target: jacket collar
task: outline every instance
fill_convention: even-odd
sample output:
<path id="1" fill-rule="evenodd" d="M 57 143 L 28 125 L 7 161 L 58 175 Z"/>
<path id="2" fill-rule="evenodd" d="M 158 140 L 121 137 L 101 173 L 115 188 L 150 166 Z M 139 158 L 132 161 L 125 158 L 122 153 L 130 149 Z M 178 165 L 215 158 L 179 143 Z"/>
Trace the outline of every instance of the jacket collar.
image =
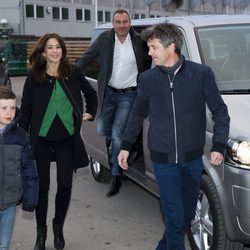
<path id="1" fill-rule="evenodd" d="M 177 71 L 177 70 L 181 68 L 183 64 L 185 59 L 183 55 L 181 55 L 178 61 L 175 65 L 171 66 L 172 67 L 159 66 L 161 70 L 169 75 L 174 75 Z"/>

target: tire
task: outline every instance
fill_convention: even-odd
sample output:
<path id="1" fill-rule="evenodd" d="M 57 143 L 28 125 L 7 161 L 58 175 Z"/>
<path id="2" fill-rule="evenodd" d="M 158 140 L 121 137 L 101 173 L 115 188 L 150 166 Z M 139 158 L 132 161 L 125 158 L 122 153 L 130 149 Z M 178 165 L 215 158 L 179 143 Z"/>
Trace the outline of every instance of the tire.
<path id="1" fill-rule="evenodd" d="M 224 220 L 221 207 L 220 202 L 217 191 L 213 183 L 207 175 L 203 175 L 201 180 L 201 184 L 199 198 L 197 205 L 195 218 L 192 222 L 190 227 L 187 232 L 188 239 L 192 250 L 244 250 L 244 245 L 238 242 L 233 242 L 228 239 L 225 233 Z"/>
<path id="2" fill-rule="evenodd" d="M 91 157 L 90 158 L 90 165 L 92 174 L 94 178 L 97 182 L 101 182 L 103 183 L 110 182 L 111 178 L 111 173 L 110 169 L 108 169 L 104 166 L 99 163 L 99 162 L 95 160 Z"/>

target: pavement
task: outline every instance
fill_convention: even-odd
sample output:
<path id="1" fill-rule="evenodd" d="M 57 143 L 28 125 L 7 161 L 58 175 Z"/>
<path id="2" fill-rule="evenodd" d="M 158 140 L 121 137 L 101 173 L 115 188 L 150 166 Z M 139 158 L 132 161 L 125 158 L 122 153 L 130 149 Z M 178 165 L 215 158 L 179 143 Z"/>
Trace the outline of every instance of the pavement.
<path id="1" fill-rule="evenodd" d="M 16 77 L 10 77 L 12 85 L 12 89 L 15 94 L 16 94 L 17 98 L 17 103 L 19 107 L 21 99 L 22 94 L 23 86 L 25 82 L 26 76 L 18 76 Z"/>
<path id="2" fill-rule="evenodd" d="M 74 179 L 71 202 L 64 228 L 64 235 L 66 243 L 65 250 L 153 250 L 155 247 L 162 233 L 163 227 L 159 210 L 159 204 L 157 199 L 128 180 L 124 183 L 119 195 L 110 199 L 106 198 L 106 193 L 108 188 L 107 184 L 96 183 L 93 179 L 89 168 L 79 169 L 75 175 Z M 22 211 L 20 207 L 18 207 L 12 242 L 12 246 L 10 250 L 28 250 L 34 248 L 36 237 L 36 231 L 35 214 Z M 52 164 L 51 171 L 51 184 L 49 200 L 48 221 L 47 219 L 48 229 L 48 235 L 46 243 L 46 249 L 49 250 L 55 249 L 53 245 L 52 220 L 54 216 L 54 200 L 56 188 L 55 180 L 56 174 L 56 169 L 54 164 Z"/>

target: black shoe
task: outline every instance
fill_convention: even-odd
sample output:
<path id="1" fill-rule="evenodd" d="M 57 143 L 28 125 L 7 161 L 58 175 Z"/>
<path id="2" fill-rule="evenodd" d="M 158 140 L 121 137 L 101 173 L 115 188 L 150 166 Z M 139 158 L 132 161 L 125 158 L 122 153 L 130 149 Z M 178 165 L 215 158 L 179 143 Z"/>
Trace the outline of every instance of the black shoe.
<path id="1" fill-rule="evenodd" d="M 109 191 L 106 195 L 108 197 L 110 197 L 118 193 L 120 189 L 122 181 L 121 180 L 121 176 L 119 175 L 115 176 L 112 176 L 111 185 L 111 187 Z"/>
<path id="2" fill-rule="evenodd" d="M 57 250 L 61 250 L 64 249 L 65 245 L 65 242 L 63 234 L 63 224 L 56 224 L 53 218 L 53 225 L 54 241 L 54 245 Z"/>
<path id="3" fill-rule="evenodd" d="M 45 250 L 45 243 L 47 236 L 47 226 L 43 226 L 43 227 L 38 226 L 37 229 L 37 237 L 35 245 L 34 250 Z"/>

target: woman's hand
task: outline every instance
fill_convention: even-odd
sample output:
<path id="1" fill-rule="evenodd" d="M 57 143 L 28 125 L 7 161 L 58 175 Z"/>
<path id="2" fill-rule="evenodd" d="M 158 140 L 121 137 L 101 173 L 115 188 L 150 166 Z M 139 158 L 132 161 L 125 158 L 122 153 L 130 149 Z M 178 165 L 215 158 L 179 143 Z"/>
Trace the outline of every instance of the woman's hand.
<path id="1" fill-rule="evenodd" d="M 82 119 L 84 121 L 86 121 L 93 120 L 93 116 L 92 115 L 88 113 L 84 113 Z"/>

